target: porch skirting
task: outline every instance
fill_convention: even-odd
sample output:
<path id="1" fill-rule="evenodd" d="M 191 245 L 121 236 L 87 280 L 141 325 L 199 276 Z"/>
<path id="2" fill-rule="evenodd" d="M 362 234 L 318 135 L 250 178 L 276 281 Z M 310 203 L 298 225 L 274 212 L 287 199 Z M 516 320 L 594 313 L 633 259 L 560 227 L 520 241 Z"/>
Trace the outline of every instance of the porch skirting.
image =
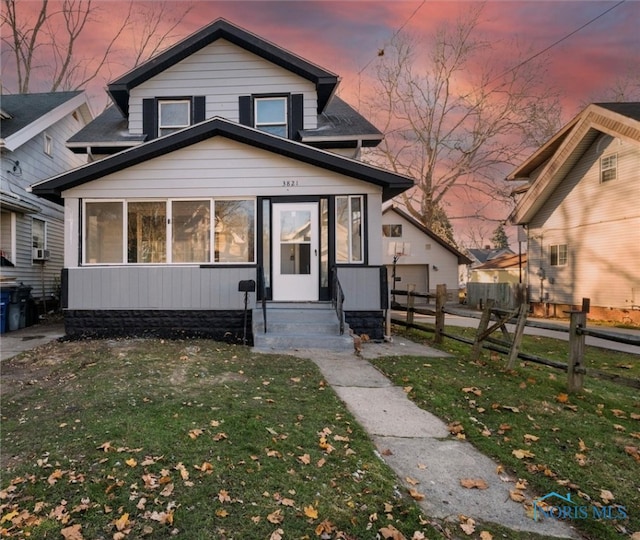
<path id="1" fill-rule="evenodd" d="M 366 334 L 373 340 L 380 340 L 384 339 L 384 314 L 383 310 L 375 310 L 373 311 L 345 311 L 345 320 L 354 333 L 359 335 Z"/>
<path id="2" fill-rule="evenodd" d="M 188 338 L 204 338 L 233 343 L 242 341 L 244 325 L 244 310 L 238 310 L 78 310 L 68 309 L 64 311 L 65 335 L 71 339 L 129 337 L 155 337 L 171 339 Z M 251 309 L 247 313 L 247 344 L 252 345 L 251 326 Z"/>

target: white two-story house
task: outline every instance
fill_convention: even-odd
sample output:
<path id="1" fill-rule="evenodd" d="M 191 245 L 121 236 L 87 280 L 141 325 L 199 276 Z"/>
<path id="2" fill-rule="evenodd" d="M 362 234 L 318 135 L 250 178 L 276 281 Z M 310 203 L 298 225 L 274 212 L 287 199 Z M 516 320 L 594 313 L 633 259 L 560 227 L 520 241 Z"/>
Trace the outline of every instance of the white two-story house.
<path id="1" fill-rule="evenodd" d="M 90 164 L 32 186 L 36 195 L 65 204 L 65 265 L 63 285 L 66 332 L 71 335 L 93 335 L 142 333 L 203 335 L 214 338 L 237 337 L 242 325 L 243 294 L 237 290 L 242 279 L 257 282 L 256 301 L 320 303 L 338 299 L 340 286 L 344 292 L 344 313 L 353 330 L 381 337 L 387 292 L 381 234 L 381 204 L 412 186 L 412 179 L 360 162 L 360 148 L 378 145 L 383 134 L 336 95 L 338 76 L 224 20 L 218 20 L 107 85 L 113 105 L 67 143 L 77 153 L 89 154 Z"/>
<path id="2" fill-rule="evenodd" d="M 63 266 L 63 208 L 59 201 L 41 199 L 28 191 L 29 185 L 86 163 L 86 156 L 75 154 L 66 147 L 65 141 L 93 120 L 86 96 L 82 91 L 0 95 L 0 268 L 4 302 L 10 293 L 12 302 L 18 289 L 22 289 L 35 300 L 35 307 L 40 314 L 57 307 L 61 270 Z M 10 320 L 5 320 L 5 330 L 26 324 L 23 304 L 20 322 L 15 323 L 13 308 Z M 37 313 L 31 319 L 37 320 Z"/>

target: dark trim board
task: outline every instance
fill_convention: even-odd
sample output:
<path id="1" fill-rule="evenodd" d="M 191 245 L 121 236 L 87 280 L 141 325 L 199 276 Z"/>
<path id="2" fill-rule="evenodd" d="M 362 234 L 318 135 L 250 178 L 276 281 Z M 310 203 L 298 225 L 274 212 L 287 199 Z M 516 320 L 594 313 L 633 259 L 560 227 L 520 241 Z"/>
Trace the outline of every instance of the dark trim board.
<path id="1" fill-rule="evenodd" d="M 64 311 L 65 334 L 68 339 L 107 338 L 126 337 L 148 337 L 172 339 L 203 338 L 232 343 L 242 343 L 244 328 L 244 310 L 234 310 L 207 311 L 203 310 L 68 310 Z M 251 310 L 247 311 L 247 332 L 248 344 L 252 345 L 253 340 L 251 332 Z"/>

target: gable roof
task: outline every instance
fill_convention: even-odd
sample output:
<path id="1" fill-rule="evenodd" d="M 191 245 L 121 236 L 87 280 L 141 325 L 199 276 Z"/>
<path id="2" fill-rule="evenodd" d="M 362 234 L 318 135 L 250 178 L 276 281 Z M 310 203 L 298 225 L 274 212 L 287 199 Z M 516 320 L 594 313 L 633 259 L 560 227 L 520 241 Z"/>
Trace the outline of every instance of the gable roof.
<path id="1" fill-rule="evenodd" d="M 517 254 L 505 253 L 505 254 L 489 259 L 484 263 L 474 268 L 474 270 L 487 270 L 491 269 L 494 270 L 516 268 L 526 265 L 527 259 L 527 253 L 519 255 Z"/>
<path id="2" fill-rule="evenodd" d="M 383 210 L 383 215 L 391 211 L 392 211 L 417 228 L 423 233 L 456 256 L 458 260 L 458 264 L 470 264 L 472 261 L 465 255 L 438 235 L 432 230 L 421 223 L 406 212 L 394 204 L 392 204 Z"/>
<path id="3" fill-rule="evenodd" d="M 224 39 L 275 64 L 280 66 L 314 83 L 318 94 L 318 114 L 324 110 L 338 83 L 338 76 L 286 50 L 220 18 L 174 45 L 168 49 L 133 69 L 108 85 L 107 89 L 114 102 L 124 115 L 128 117 L 128 108 L 129 94 L 132 89 L 155 76 L 201 49 L 219 39 Z"/>
<path id="4" fill-rule="evenodd" d="M 506 180 L 530 180 L 530 176 L 540 167 L 540 172 L 535 181 L 531 182 L 509 219 L 515 224 L 527 224 L 545 203 L 549 197 L 600 134 L 604 133 L 640 145 L 640 102 L 630 102 L 628 103 L 596 103 L 589 105 L 519 167 L 508 176 Z"/>
<path id="5" fill-rule="evenodd" d="M 470 248 L 466 251 L 479 263 L 483 264 L 490 260 L 500 257 L 506 254 L 515 254 L 510 248 L 492 248 L 488 247 L 486 248 Z"/>
<path id="6" fill-rule="evenodd" d="M 383 200 L 387 200 L 398 195 L 413 186 L 413 179 L 400 175 L 345 157 L 238 124 L 219 117 L 213 118 L 163 137 L 152 140 L 99 161 L 94 162 L 35 184 L 31 188 L 33 193 L 55 202 L 61 202 L 63 191 L 152 159 L 216 136 L 224 137 L 306 163 L 377 185 L 381 187 Z"/>
<path id="7" fill-rule="evenodd" d="M 91 115 L 86 96 L 83 91 L 72 91 L 68 92 L 59 92 L 16 94 L 4 95 L 0 96 L 0 105 L 4 116 L 0 124 L 0 146 L 13 151 L 35 136 L 80 107 L 84 108 L 83 112 L 86 116 L 86 121 L 90 120 Z"/>

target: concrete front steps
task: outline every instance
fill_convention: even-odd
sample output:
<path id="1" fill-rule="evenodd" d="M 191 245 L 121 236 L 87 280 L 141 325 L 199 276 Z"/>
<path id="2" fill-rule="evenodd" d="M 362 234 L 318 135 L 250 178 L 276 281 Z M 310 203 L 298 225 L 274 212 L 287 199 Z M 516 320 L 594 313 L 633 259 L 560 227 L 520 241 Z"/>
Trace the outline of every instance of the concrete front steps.
<path id="1" fill-rule="evenodd" d="M 263 314 L 261 306 L 252 311 L 252 327 L 254 342 L 254 349 L 258 352 L 268 352 L 294 350 L 321 349 L 336 351 L 354 351 L 353 339 L 349 334 L 349 329 L 346 323 L 343 336 L 339 332 L 339 322 L 335 311 L 331 304 L 326 302 L 304 303 L 284 303 L 268 302 L 267 307 L 267 333 L 264 332 Z"/>

